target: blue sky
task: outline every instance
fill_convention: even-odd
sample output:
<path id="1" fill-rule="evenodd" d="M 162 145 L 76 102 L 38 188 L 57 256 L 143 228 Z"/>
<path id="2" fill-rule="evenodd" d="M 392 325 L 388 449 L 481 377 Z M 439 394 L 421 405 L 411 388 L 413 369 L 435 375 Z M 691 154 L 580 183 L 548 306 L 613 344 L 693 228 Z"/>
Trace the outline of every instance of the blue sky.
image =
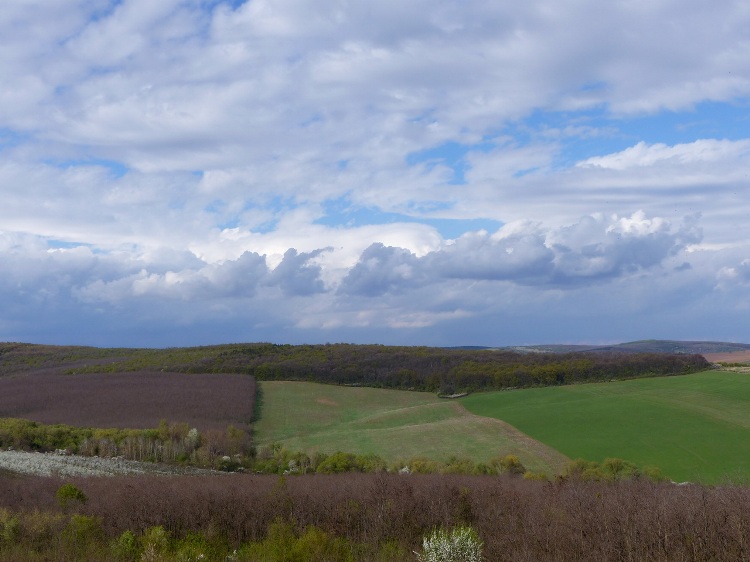
<path id="1" fill-rule="evenodd" d="M 291 0 L 212 1 L 192 0 L 62 0 L 53 4 L 24 0 L 5 0 L 0 21 L 0 340 L 117 346 L 173 346 L 248 341 L 291 343 L 344 342 L 435 345 L 513 345 L 547 343 L 608 343 L 651 338 L 750 341 L 750 35 L 750 14 L 743 3 L 534 0 L 523 3 L 441 0 L 358 2 Z"/>

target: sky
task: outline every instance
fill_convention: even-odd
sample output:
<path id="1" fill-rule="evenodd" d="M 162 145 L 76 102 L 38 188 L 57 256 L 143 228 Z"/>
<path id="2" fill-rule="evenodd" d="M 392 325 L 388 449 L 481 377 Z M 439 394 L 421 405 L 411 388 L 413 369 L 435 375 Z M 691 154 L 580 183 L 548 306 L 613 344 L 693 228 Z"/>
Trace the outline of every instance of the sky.
<path id="1" fill-rule="evenodd" d="M 2 0 L 0 32 L 0 341 L 105 346 L 167 347 L 237 342 L 316 343 L 338 342 L 447 346 L 626 342 L 645 338 L 750 342 L 750 4 L 740 0 L 530 0 L 522 3 L 485 0 L 159 0 Z"/>

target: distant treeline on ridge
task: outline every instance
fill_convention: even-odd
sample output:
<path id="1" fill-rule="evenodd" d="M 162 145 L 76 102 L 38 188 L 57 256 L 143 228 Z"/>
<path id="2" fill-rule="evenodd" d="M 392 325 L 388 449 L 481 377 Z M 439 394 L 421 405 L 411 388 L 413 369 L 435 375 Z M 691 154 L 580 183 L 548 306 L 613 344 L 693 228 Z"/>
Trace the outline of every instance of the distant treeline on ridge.
<path id="1" fill-rule="evenodd" d="M 529 354 L 508 351 L 451 349 L 418 347 L 395 347 L 372 345 L 325 345 L 321 346 L 252 346 L 242 347 L 217 357 L 224 372 L 242 371 L 253 375 L 260 380 L 300 380 L 340 384 L 421 390 L 448 394 L 470 391 L 555 385 L 646 376 L 662 376 L 694 372 L 708 368 L 708 362 L 700 355 L 605 353 Z"/>
<path id="2" fill-rule="evenodd" d="M 522 353 L 504 350 L 488 350 L 372 345 L 336 344 L 312 345 L 282 345 L 266 343 L 251 343 L 198 347 L 158 349 L 124 349 L 0 344 L 0 375 L 17 370 L 61 368 L 67 373 L 98 373 L 132 371 L 163 371 L 193 373 L 241 373 L 255 376 L 259 380 L 290 380 L 416 390 L 452 394 L 461 392 L 569 384 L 651 376 L 665 376 L 691 373 L 709 368 L 709 364 L 702 355 L 681 354 L 601 352 L 587 353 Z"/>

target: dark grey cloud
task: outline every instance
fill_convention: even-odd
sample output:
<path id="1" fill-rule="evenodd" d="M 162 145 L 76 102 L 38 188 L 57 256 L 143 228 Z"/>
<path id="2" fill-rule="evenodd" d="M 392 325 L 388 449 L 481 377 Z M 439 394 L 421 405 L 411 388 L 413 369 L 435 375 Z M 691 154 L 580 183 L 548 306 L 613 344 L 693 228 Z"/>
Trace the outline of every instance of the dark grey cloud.
<path id="1" fill-rule="evenodd" d="M 407 249 L 386 246 L 381 243 L 375 243 L 363 252 L 357 264 L 352 267 L 343 279 L 338 289 L 339 293 L 374 297 L 393 292 L 399 292 L 416 287 L 427 279 L 421 266 L 421 260 Z"/>
<path id="2" fill-rule="evenodd" d="M 278 286 L 286 296 L 307 296 L 324 292 L 324 284 L 320 276 L 322 270 L 321 266 L 310 263 L 310 260 L 316 257 L 326 250 L 319 250 L 307 253 L 299 253 L 296 249 L 292 248 L 286 251 L 280 264 L 267 276 L 266 284 L 273 286 Z"/>
<path id="3" fill-rule="evenodd" d="M 658 219 L 649 219 L 640 211 L 629 218 L 621 218 L 610 224 L 587 216 L 577 224 L 558 230 L 553 237 L 552 247 L 556 254 L 553 280 L 562 284 L 579 283 L 597 279 L 609 279 L 658 266 L 666 259 L 677 254 L 689 245 L 700 243 L 703 235 L 692 217 L 686 223 L 674 229 L 668 222 Z"/>
<path id="4" fill-rule="evenodd" d="M 459 279 L 467 281 L 503 281 L 521 285 L 545 287 L 577 286 L 607 281 L 657 267 L 667 259 L 685 250 L 687 246 L 701 242 L 701 233 L 692 217 L 676 229 L 661 219 L 649 219 L 641 211 L 631 216 L 622 218 L 584 217 L 576 224 L 553 230 L 544 230 L 538 225 L 523 223 L 505 226 L 493 234 L 482 231 L 467 234 L 439 251 L 431 252 L 420 258 L 408 250 L 376 244 L 367 249 L 342 282 L 340 292 L 372 297 L 401 292 L 444 279 Z"/>

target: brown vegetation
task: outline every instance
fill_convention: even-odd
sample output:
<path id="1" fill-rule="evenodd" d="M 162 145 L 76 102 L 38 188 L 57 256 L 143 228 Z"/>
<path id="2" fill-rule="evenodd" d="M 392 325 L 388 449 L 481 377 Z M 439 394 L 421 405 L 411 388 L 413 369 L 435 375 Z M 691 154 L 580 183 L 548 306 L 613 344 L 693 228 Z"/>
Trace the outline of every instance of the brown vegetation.
<path id="1" fill-rule="evenodd" d="M 741 363 L 750 362 L 750 350 L 743 350 L 745 351 L 740 351 L 720 353 L 704 353 L 703 355 L 706 359 L 708 361 L 716 363 Z"/>
<path id="2" fill-rule="evenodd" d="M 78 513 L 101 522 L 101 531 L 111 539 L 129 530 L 138 536 L 159 525 L 172 537 L 181 538 L 197 533 L 212 540 L 220 539 L 231 548 L 263 539 L 274 522 L 285 522 L 299 534 L 312 527 L 359 544 L 379 545 L 392 541 L 407 556 L 388 560 L 412 560 L 423 536 L 434 528 L 468 524 L 477 530 L 485 546 L 487 561 L 575 560 L 588 561 L 660 560 L 744 560 L 750 558 L 750 544 L 746 543 L 750 528 L 750 488 L 729 486 L 711 487 L 657 483 L 639 479 L 612 483 L 586 482 L 573 478 L 551 482 L 535 482 L 516 477 L 489 477 L 371 474 L 348 474 L 333 476 L 318 475 L 285 478 L 241 475 L 213 478 L 196 477 L 75 479 L 70 481 L 88 499 L 78 507 Z M 65 482 L 57 479 L 29 478 L 0 478 L 0 508 L 12 513 L 61 512 L 55 493 Z"/>
<path id="3" fill-rule="evenodd" d="M 202 431 L 213 430 L 224 431 L 229 424 L 247 430 L 253 415 L 255 392 L 254 377 L 229 374 L 188 374 L 157 372 L 133 372 L 96 375 L 84 374 L 75 375 L 39 374 L 0 378 L 0 417 L 22 418 L 49 424 L 64 424 L 81 427 L 126 428 L 146 429 L 156 427 L 163 419 L 185 423 Z"/>

